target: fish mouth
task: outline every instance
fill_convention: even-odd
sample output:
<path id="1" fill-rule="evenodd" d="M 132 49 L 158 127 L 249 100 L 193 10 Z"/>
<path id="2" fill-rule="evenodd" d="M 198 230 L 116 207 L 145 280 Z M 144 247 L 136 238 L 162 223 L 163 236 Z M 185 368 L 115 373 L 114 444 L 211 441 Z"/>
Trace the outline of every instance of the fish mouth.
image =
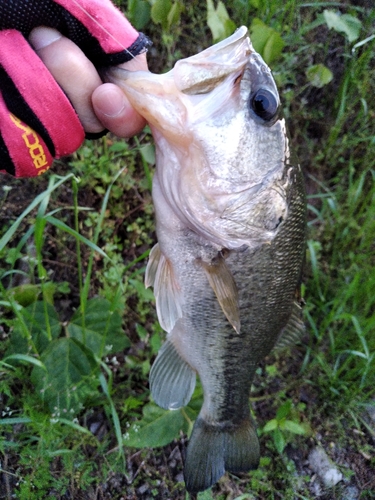
<path id="1" fill-rule="evenodd" d="M 249 56 L 254 50 L 248 35 L 248 31 L 246 27 L 242 26 L 233 35 L 218 43 L 193 56 L 177 61 L 174 67 L 173 72 L 174 81 L 177 89 L 182 93 L 188 95 L 192 95 L 207 94 L 220 85 L 227 77 L 236 73 L 240 74 L 247 63 Z"/>

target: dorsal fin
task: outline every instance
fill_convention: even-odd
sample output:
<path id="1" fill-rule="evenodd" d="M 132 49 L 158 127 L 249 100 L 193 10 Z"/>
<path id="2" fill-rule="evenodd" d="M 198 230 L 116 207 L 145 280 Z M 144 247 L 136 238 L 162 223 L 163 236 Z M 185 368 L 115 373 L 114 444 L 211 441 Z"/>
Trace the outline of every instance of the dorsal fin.
<path id="1" fill-rule="evenodd" d="M 281 349 L 297 343 L 301 338 L 305 332 L 305 325 L 303 321 L 302 314 L 302 309 L 301 304 L 295 301 L 293 304 L 292 309 L 291 315 L 286 326 L 282 330 L 276 343 L 274 349 Z"/>
<path id="2" fill-rule="evenodd" d="M 149 259 L 146 270 L 145 283 L 145 287 L 153 286 L 156 303 L 156 308 L 159 322 L 161 326 L 165 331 L 170 332 L 179 318 L 182 317 L 181 292 L 174 275 L 172 264 L 165 257 L 161 251 L 157 243 L 150 253 Z"/>
<path id="3" fill-rule="evenodd" d="M 231 272 L 226 264 L 225 260 L 221 252 L 209 263 L 205 262 L 201 259 L 197 260 L 204 270 L 210 284 L 226 317 L 237 333 L 240 333 L 240 318 L 238 292 L 237 287 Z"/>

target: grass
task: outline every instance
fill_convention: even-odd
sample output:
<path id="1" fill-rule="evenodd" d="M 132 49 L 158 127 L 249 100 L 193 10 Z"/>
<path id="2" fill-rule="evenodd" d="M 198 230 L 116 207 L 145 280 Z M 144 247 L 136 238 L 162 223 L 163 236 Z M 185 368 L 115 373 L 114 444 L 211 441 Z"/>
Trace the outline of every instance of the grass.
<path id="1" fill-rule="evenodd" d="M 110 136 L 95 142 L 88 142 L 71 158 L 56 164 L 53 172 L 35 180 L 14 180 L 4 176 L 0 201 L 3 225 L 0 235 L 0 414 L 0 499 L 186 498 L 181 476 L 184 439 L 178 431 L 188 432 L 202 399 L 199 388 L 190 406 L 172 416 L 150 404 L 147 380 L 151 362 L 161 344 L 163 334 L 156 320 L 152 295 L 142 284 L 146 258 L 155 238 L 150 183 L 154 166 L 152 140 L 147 131 L 126 143 Z M 303 289 L 308 333 L 300 345 L 270 356 L 259 368 L 252 397 L 261 437 L 261 466 L 256 472 L 224 478 L 210 491 L 200 494 L 198 499 L 313 499 L 318 495 L 305 462 L 310 449 L 320 444 L 343 473 L 345 480 L 330 491 L 320 490 L 321 499 L 344 498 L 348 488 L 355 488 L 357 498 L 374 498 L 375 431 L 367 410 L 374 405 L 375 359 L 375 152 L 375 72 L 374 41 L 375 11 L 364 3 L 310 2 L 248 2 L 236 0 L 226 12 L 232 23 L 252 25 L 255 16 L 269 27 L 268 50 L 290 131 L 292 148 L 304 168 L 309 206 L 309 233 Z M 149 56 L 151 69 L 160 73 L 177 59 L 194 53 L 212 43 L 203 3 L 187 1 L 183 12 L 164 20 L 140 1 L 129 3 L 129 14 L 155 42 Z M 358 37 L 350 40 L 354 32 L 328 28 L 324 10 L 349 15 L 360 22 Z M 330 83 L 308 80 L 319 63 L 333 74 Z M 217 17 L 211 22 L 227 25 L 225 17 Z M 151 441 L 165 447 L 147 448 Z M 279 56 L 280 36 L 284 46 Z"/>

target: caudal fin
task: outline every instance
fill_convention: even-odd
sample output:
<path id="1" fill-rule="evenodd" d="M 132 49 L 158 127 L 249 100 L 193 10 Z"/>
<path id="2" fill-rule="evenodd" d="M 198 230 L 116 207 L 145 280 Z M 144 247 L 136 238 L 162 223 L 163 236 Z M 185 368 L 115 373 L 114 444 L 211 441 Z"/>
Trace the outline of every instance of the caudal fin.
<path id="1" fill-rule="evenodd" d="M 259 466 L 259 443 L 255 428 L 250 418 L 243 421 L 240 425 L 227 428 L 221 426 L 208 424 L 203 418 L 199 417 L 195 423 L 187 450 L 184 474 L 187 492 L 197 493 L 211 487 L 227 471 L 234 473 L 246 472 Z"/>

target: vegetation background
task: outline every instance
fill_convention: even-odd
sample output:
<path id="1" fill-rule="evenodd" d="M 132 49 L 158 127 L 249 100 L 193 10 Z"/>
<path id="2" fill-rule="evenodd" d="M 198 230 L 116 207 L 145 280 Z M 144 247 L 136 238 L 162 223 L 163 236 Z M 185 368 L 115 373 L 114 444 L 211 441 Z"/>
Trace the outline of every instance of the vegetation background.
<path id="1" fill-rule="evenodd" d="M 56 162 L 53 170 L 39 179 L 17 180 L 3 175 L 0 191 L 1 226 L 0 239 L 0 499 L 184 499 L 183 460 L 187 437 L 203 398 L 199 386 L 188 408 L 168 413 L 150 402 L 147 378 L 150 365 L 164 338 L 156 319 L 152 292 L 144 288 L 143 277 L 147 255 L 155 240 L 151 188 L 154 159 L 153 141 L 147 129 L 138 137 L 127 142 L 108 135 L 100 141 L 86 142 L 73 157 Z M 259 368 L 251 399 L 261 438 L 261 468 L 249 474 L 227 475 L 198 499 L 375 499 L 375 131 L 375 11 L 371 1 L 314 2 L 249 0 L 217 1 L 132 0 L 119 5 L 137 28 L 148 34 L 154 43 L 148 58 L 151 71 L 159 73 L 171 68 L 176 60 L 194 54 L 232 33 L 240 24 L 249 26 L 253 43 L 271 67 L 277 81 L 294 151 L 305 173 L 309 213 L 309 232 L 304 284 L 306 334 L 298 344 L 270 355 Z M 311 468 L 311 451 L 317 448 L 325 451 L 341 480 L 335 485 L 322 482 L 319 472 Z"/>

